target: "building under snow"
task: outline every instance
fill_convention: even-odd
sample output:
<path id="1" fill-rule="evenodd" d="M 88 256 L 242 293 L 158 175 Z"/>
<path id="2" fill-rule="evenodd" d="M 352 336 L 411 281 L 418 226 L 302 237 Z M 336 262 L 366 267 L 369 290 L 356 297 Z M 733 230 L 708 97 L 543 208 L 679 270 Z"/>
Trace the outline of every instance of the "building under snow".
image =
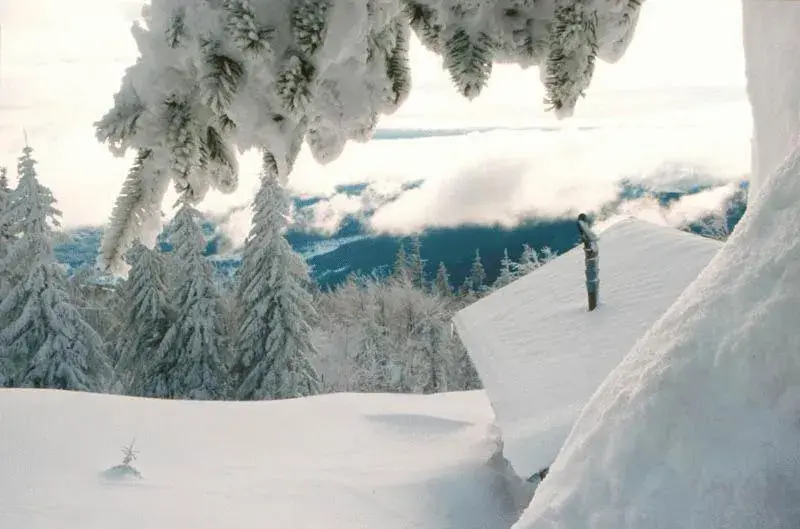
<path id="1" fill-rule="evenodd" d="M 530 476 L 548 466 L 553 461 L 583 407 L 607 376 L 660 316 L 664 314 L 715 255 L 721 245 L 719 241 L 634 219 L 629 219 L 613 225 L 600 235 L 600 304 L 594 312 L 587 312 L 583 251 L 577 247 L 522 278 L 458 312 L 454 319 L 456 327 L 481 377 L 495 412 L 498 426 L 502 429 L 506 456 L 520 476 Z"/>

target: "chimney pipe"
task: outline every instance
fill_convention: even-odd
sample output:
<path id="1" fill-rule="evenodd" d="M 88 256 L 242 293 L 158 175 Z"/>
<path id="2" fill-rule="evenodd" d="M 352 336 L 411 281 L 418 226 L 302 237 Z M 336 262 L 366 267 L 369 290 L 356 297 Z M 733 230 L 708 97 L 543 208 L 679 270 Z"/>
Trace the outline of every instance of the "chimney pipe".
<path id="1" fill-rule="evenodd" d="M 588 217 L 582 213 L 578 217 L 577 223 L 585 255 L 585 264 L 586 286 L 588 298 L 588 310 L 592 311 L 597 307 L 599 295 L 599 259 L 598 236 L 592 231 Z"/>

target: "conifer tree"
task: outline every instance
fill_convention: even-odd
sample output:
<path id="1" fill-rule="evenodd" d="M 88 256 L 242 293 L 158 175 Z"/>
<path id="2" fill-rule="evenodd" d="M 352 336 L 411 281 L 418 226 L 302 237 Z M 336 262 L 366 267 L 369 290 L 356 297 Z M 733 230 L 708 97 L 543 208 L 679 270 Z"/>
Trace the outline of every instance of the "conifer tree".
<path id="1" fill-rule="evenodd" d="M 3 217 L 3 213 L 9 208 L 11 191 L 9 186 L 6 167 L 0 167 L 0 262 L 6 253 L 7 249 L 11 242 L 11 237 L 9 231 L 9 227 L 4 224 Z M 0 268 L 0 299 L 2 299 L 10 287 L 10 278 L 5 275 L 3 270 Z"/>
<path id="2" fill-rule="evenodd" d="M 493 285 L 494 288 L 501 288 L 513 282 L 518 276 L 518 265 L 509 257 L 507 249 L 504 249 L 504 254 L 500 264 L 500 272 Z"/>
<path id="3" fill-rule="evenodd" d="M 169 300 L 169 291 L 165 257 L 156 249 L 149 249 L 137 240 L 126 254 L 126 260 L 131 267 L 122 290 L 124 313 L 123 320 L 116 345 L 117 372 L 128 390 L 129 394 L 148 397 L 153 397 L 157 395 L 147 392 L 154 390 L 150 382 L 156 367 L 160 364 L 159 347 L 169 328 L 173 313 Z"/>
<path id="4" fill-rule="evenodd" d="M 166 398 L 209 400 L 224 398 L 227 392 L 226 342 L 223 329 L 223 308 L 217 287 L 213 280 L 211 264 L 204 258 L 205 240 L 199 222 L 199 213 L 185 199 L 175 217 L 174 230 L 170 237 L 177 267 L 171 292 L 176 314 L 156 353 L 158 361 L 148 376 L 141 393 Z"/>
<path id="5" fill-rule="evenodd" d="M 450 277 L 444 262 L 440 262 L 437 269 L 437 274 L 434 283 L 434 293 L 443 298 L 447 298 L 452 296 L 452 288 L 450 282 Z"/>
<path id="6" fill-rule="evenodd" d="M 242 319 L 236 346 L 236 358 L 232 370 L 238 399 L 247 400 L 294 398 L 316 394 L 320 391 L 320 379 L 309 359 L 317 353 L 310 339 L 310 325 L 316 318 L 312 297 L 307 288 L 310 282 L 307 265 L 301 256 L 294 252 L 283 234 L 288 224 L 290 198 L 281 184 L 273 155 L 265 152 L 261 187 L 255 198 L 252 227 L 245 244 L 237 293 L 238 309 Z"/>
<path id="7" fill-rule="evenodd" d="M 101 391 L 111 382 L 112 374 L 100 337 L 83 319 L 69 297 L 67 281 L 64 272 L 55 259 L 51 240 L 61 212 L 55 208 L 55 201 L 49 189 L 39 183 L 31 148 L 26 146 L 18 162 L 19 183 L 11 194 L 8 206 L 4 211 L 0 223 L 7 227 L 12 238 L 6 254 L 0 261 L 0 270 L 10 271 L 15 280 L 9 291 L 0 302 L 0 376 L 4 385 L 91 391 Z"/>
<path id="8" fill-rule="evenodd" d="M 0 215 L 7 207 L 11 191 L 8 180 L 7 175 L 7 168 L 3 166 L 4 167 L 0 167 Z"/>
<path id="9" fill-rule="evenodd" d="M 410 283 L 411 279 L 410 260 L 403 243 L 401 243 L 396 254 L 392 275 L 393 279 L 405 283 Z"/>
<path id="10" fill-rule="evenodd" d="M 466 281 L 468 291 L 477 294 L 482 293 L 486 287 L 485 283 L 486 279 L 485 269 L 483 265 L 479 250 L 476 249 L 475 257 L 473 260 L 469 275 Z"/>
<path id="11" fill-rule="evenodd" d="M 425 287 L 425 273 L 424 268 L 425 264 L 421 254 L 421 242 L 419 236 L 413 236 L 411 243 L 411 253 L 407 255 L 408 274 L 412 285 L 417 288 L 422 289 Z"/>

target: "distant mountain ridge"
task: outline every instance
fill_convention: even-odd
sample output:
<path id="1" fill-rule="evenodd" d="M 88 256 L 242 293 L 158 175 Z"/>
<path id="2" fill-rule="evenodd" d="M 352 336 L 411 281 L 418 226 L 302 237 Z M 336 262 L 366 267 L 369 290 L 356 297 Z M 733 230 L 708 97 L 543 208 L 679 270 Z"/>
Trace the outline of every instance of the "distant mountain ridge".
<path id="1" fill-rule="evenodd" d="M 358 213 L 344 216 L 333 233 L 326 234 L 312 226 L 313 208 L 327 197 L 294 197 L 295 219 L 286 236 L 293 248 L 304 257 L 312 268 L 313 277 L 321 287 L 337 285 L 351 273 L 384 274 L 390 269 L 400 244 L 409 242 L 410 238 L 376 233 L 369 227 L 369 219 L 377 206 L 397 197 L 391 194 L 361 209 Z M 454 285 L 461 284 L 469 271 L 476 249 L 480 250 L 488 281 L 494 281 L 505 248 L 515 260 L 520 254 L 524 243 L 538 249 L 546 246 L 559 253 L 569 250 L 579 241 L 573 218 L 529 218 L 512 229 L 496 226 L 466 225 L 453 228 L 432 228 L 419 233 L 427 277 L 432 278 L 440 261 L 446 264 Z M 591 214 L 599 221 L 612 217 L 626 204 L 645 199 L 652 200 L 665 209 L 682 198 L 728 184 L 694 178 L 666 179 L 662 183 L 641 183 L 628 180 L 621 182 L 616 199 Z M 103 229 L 96 226 L 69 231 L 72 240 L 56 247 L 57 258 L 71 271 L 91 265 L 95 262 Z M 209 219 L 203 227 L 208 240 L 206 254 L 212 258 L 219 275 L 229 278 L 239 266 L 239 256 L 217 222 Z M 733 195 L 724 205 L 723 230 L 732 230 L 746 210 L 747 183 L 743 181 Z M 362 198 L 369 187 L 367 183 L 341 186 L 335 192 Z M 686 224 L 682 228 L 699 234 L 708 228 L 709 218 L 703 217 Z M 169 224 L 158 240 L 164 252 L 171 249 L 167 239 Z M 422 182 L 411 182 L 398 192 L 417 186 Z"/>

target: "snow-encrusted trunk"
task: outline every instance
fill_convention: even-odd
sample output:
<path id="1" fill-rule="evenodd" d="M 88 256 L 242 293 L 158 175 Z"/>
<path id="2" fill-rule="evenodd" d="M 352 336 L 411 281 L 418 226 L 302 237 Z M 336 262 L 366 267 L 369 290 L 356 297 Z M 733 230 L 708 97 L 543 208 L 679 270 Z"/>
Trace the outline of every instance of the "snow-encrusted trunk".
<path id="1" fill-rule="evenodd" d="M 800 39 L 794 37 L 800 27 L 800 2 L 781 0 L 743 0 L 743 29 L 746 60 L 747 90 L 751 104 L 753 121 L 751 191 L 756 192 L 761 182 L 775 170 L 797 143 L 800 136 L 800 63 Z"/>
<path id="2" fill-rule="evenodd" d="M 800 295 L 800 150 L 796 138 L 800 119 L 797 108 L 800 80 L 797 52 L 800 48 L 800 2 L 744 0 L 746 57 L 756 131 L 754 158 L 757 191 L 751 194 L 747 213 L 719 254 L 658 323 L 645 335 L 589 402 L 516 529 L 572 529 L 677 528 L 776 529 L 800 527 L 800 442 L 800 354 L 800 338 L 796 326 Z"/>

